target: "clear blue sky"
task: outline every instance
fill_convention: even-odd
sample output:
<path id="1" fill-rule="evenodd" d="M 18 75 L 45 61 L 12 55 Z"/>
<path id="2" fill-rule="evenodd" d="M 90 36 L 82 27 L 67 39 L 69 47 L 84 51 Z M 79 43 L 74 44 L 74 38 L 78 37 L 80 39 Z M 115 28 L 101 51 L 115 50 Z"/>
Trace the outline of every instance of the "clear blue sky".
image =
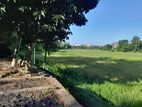
<path id="1" fill-rule="evenodd" d="M 97 7 L 93 10 L 90 11 L 86 16 L 88 20 L 88 23 L 84 26 L 80 27 L 74 26 L 71 27 L 73 34 L 70 38 L 69 42 L 72 44 L 90 44 L 103 45 L 109 43 L 115 42 L 122 39 L 126 39 L 131 40 L 133 36 L 137 35 L 138 36 L 142 39 L 142 0 L 101 0 Z"/>

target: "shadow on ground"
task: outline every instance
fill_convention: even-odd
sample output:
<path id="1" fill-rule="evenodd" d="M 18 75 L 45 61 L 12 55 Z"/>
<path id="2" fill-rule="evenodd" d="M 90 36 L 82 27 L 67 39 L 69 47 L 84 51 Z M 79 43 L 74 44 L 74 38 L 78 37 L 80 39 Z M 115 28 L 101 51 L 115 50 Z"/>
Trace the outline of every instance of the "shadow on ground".
<path id="1" fill-rule="evenodd" d="M 126 84 L 130 82 L 138 81 L 142 80 L 142 62 L 140 61 L 130 61 L 122 59 L 118 60 L 106 57 L 102 58 L 82 57 L 49 57 L 48 60 L 52 65 L 56 64 L 63 65 L 67 66 L 62 70 L 59 65 L 58 71 L 60 72 L 60 75 L 59 75 L 55 73 L 55 75 L 59 80 L 71 93 L 80 103 L 86 107 L 114 107 L 114 106 L 111 102 L 104 98 L 100 95 L 100 96 L 94 92 L 88 89 L 85 89 L 77 87 L 75 86 L 77 85 L 86 83 L 87 84 L 94 84 L 92 83 L 102 84 L 107 81 L 109 81 L 113 83 L 119 83 Z M 120 105 L 120 107 L 141 107 L 142 103 L 141 101 L 136 101 L 138 102 L 133 102 L 133 104 L 130 103 L 132 102 L 125 102 Z"/>
<path id="2" fill-rule="evenodd" d="M 68 70 L 81 73 L 85 78 L 89 78 L 90 81 L 101 83 L 106 81 L 107 80 L 113 82 L 128 83 L 126 82 L 138 81 L 142 79 L 142 61 L 134 61 L 122 60 L 124 59 L 117 60 L 110 58 L 106 57 L 102 58 L 98 58 L 82 57 L 51 57 L 47 60 L 50 62 L 61 64 L 62 64 L 66 65 Z"/>

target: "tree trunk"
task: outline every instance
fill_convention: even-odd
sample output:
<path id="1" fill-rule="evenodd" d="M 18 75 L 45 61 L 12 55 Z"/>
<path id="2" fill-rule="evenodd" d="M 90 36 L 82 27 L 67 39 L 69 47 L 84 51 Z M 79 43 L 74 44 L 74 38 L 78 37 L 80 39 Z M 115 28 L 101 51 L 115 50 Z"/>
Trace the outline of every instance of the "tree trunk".
<path id="1" fill-rule="evenodd" d="M 47 57 L 47 50 L 45 50 L 44 62 L 45 63 L 46 63 Z"/>
<path id="2" fill-rule="evenodd" d="M 12 68 L 17 67 L 17 59 L 19 52 L 21 44 L 22 39 L 19 37 L 18 38 L 17 45 L 15 49 L 14 50 L 13 58 L 12 59 L 11 66 Z"/>
<path id="3" fill-rule="evenodd" d="M 25 59 L 26 58 L 25 72 L 26 73 L 28 73 L 30 68 L 31 68 L 32 64 L 32 53 L 33 49 L 31 48 L 33 48 L 33 44 L 31 43 L 30 42 L 27 46 L 27 51 Z"/>
<path id="4" fill-rule="evenodd" d="M 47 59 L 47 50 L 45 48 L 45 52 L 44 59 L 43 68 L 45 68 L 45 66 Z"/>
<path id="5" fill-rule="evenodd" d="M 35 43 L 34 45 L 33 49 L 34 47 L 33 52 L 33 63 L 35 66 L 36 62 L 36 47 L 35 49 L 36 45 Z"/>
<path id="6" fill-rule="evenodd" d="M 30 63 L 31 65 L 32 61 L 32 44 L 29 44 L 27 48 L 27 59 L 28 63 Z"/>
<path id="7" fill-rule="evenodd" d="M 49 55 L 50 57 L 51 53 L 48 49 L 48 57 Z"/>

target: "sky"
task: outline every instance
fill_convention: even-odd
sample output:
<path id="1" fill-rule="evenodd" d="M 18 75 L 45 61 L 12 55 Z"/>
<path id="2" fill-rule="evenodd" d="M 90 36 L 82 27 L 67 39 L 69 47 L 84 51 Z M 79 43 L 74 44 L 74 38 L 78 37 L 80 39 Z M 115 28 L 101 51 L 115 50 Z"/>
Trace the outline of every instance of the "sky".
<path id="1" fill-rule="evenodd" d="M 126 39 L 131 40 L 135 35 L 140 37 L 142 40 L 142 0 L 100 0 L 100 1 L 97 7 L 89 12 L 86 16 L 88 20 L 87 24 L 84 26 L 78 27 L 74 25 L 75 26 L 71 26 L 71 30 L 73 34 L 74 35 L 71 35 L 69 40 L 70 44 L 74 45 L 79 44 L 84 44 L 101 45 L 110 44 L 119 40 Z"/>

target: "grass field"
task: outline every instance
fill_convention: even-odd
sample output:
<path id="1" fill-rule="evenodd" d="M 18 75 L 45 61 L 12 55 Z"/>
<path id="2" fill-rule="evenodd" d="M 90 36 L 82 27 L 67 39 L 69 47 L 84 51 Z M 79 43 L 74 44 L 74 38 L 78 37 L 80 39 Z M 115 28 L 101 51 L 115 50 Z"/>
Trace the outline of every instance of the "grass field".
<path id="1" fill-rule="evenodd" d="M 111 107 L 115 106 L 120 107 L 142 107 L 142 53 L 130 53 L 112 52 L 97 50 L 77 49 L 74 49 L 70 50 L 66 50 L 58 52 L 49 57 L 47 63 L 46 68 L 48 68 L 62 83 L 72 94 L 80 103 L 86 107 Z"/>

